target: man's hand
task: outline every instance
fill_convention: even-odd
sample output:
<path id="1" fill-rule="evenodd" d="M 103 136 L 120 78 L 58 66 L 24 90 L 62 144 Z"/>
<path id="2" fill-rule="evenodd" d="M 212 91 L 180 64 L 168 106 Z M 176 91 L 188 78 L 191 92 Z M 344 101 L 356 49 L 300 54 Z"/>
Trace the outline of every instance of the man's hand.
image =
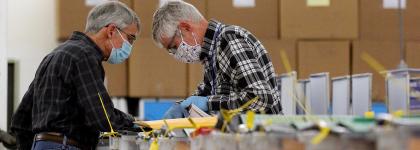
<path id="1" fill-rule="evenodd" d="M 0 143 L 3 143 L 4 146 L 10 149 L 16 149 L 16 138 L 8 133 L 2 130 L 0 130 Z"/>
<path id="2" fill-rule="evenodd" d="M 180 103 L 180 104 L 184 109 L 189 107 L 192 104 L 196 105 L 197 107 L 206 112 L 208 112 L 208 99 L 207 97 L 197 96 L 191 96 L 189 97 L 185 100 Z"/>

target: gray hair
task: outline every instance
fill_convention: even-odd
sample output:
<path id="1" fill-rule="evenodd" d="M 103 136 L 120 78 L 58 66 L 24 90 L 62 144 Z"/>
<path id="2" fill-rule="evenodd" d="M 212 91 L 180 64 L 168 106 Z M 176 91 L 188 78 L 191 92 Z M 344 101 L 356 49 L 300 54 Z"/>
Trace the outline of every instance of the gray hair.
<path id="1" fill-rule="evenodd" d="M 188 3 L 178 0 L 170 0 L 172 1 L 168 1 L 155 11 L 154 16 L 153 14 L 152 29 L 152 36 L 155 42 L 158 46 L 162 48 L 161 40 L 162 36 L 170 37 L 174 36 L 179 24 L 180 20 L 187 20 L 195 22 L 199 22 L 200 21 L 204 18 L 198 10 L 192 5 Z"/>
<path id="2" fill-rule="evenodd" d="M 85 32 L 91 33 L 95 33 L 99 32 L 102 28 L 112 23 L 116 25 L 119 29 L 123 29 L 129 25 L 135 23 L 137 24 L 137 29 L 140 30 L 140 20 L 136 13 L 128 7 L 123 3 L 116 1 L 111 1 L 98 5 L 91 10 L 87 18 L 87 22 L 85 30 Z"/>

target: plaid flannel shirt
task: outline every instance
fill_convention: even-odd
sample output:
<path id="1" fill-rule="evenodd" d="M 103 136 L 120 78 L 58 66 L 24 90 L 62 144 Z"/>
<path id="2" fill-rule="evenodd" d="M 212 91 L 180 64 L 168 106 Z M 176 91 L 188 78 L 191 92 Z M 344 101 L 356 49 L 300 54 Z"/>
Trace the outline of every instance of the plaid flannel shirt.
<path id="1" fill-rule="evenodd" d="M 203 61 L 204 69 L 204 78 L 193 95 L 202 96 L 209 96 L 208 106 L 210 111 L 218 111 L 221 109 L 234 109 L 239 107 L 257 96 L 260 98 L 252 104 L 246 109 L 256 111 L 262 111 L 273 114 L 281 114 L 280 94 L 278 89 L 273 65 L 264 46 L 257 40 L 255 36 L 245 29 L 238 26 L 230 25 L 226 25 L 214 20 L 210 20 L 204 39 L 204 44 L 199 58 Z"/>

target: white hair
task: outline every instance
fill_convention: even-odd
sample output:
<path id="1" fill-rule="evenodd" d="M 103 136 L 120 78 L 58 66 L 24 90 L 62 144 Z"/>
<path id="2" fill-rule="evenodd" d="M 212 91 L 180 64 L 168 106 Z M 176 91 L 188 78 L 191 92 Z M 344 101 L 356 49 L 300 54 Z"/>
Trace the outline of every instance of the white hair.
<path id="1" fill-rule="evenodd" d="M 91 10 L 87 18 L 87 22 L 85 30 L 85 32 L 91 33 L 95 33 L 99 32 L 102 28 L 110 24 L 115 24 L 118 28 L 123 29 L 129 25 L 135 23 L 136 23 L 138 31 L 139 29 L 140 31 L 140 20 L 136 13 L 128 7 L 123 3 L 116 1 L 109 1 L 111 2 L 106 2 L 102 4 L 98 5 Z"/>
<path id="2" fill-rule="evenodd" d="M 168 1 L 155 11 L 153 16 L 152 27 L 152 36 L 155 42 L 158 46 L 162 48 L 161 40 L 163 36 L 166 37 L 170 37 L 174 36 L 179 24 L 180 20 L 188 20 L 194 22 L 199 22 L 204 18 L 200 12 L 192 5 L 183 1 L 179 0 L 171 0 Z"/>

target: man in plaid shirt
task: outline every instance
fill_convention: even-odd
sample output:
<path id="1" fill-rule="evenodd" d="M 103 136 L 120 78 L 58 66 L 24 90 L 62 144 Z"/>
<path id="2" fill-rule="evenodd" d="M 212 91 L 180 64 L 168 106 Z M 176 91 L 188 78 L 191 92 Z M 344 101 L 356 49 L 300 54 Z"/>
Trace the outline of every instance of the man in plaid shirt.
<path id="1" fill-rule="evenodd" d="M 275 77 L 273 65 L 263 45 L 247 30 L 238 26 L 224 24 L 214 20 L 207 21 L 194 6 L 182 1 L 169 1 L 159 8 L 155 13 L 153 19 L 152 33 L 154 41 L 161 47 L 166 48 L 170 55 L 174 56 L 177 60 L 187 63 L 202 63 L 204 66 L 204 78 L 202 83 L 198 87 L 197 91 L 190 97 L 180 103 L 175 105 L 166 112 L 165 118 L 174 118 L 187 117 L 186 109 L 192 104 L 207 112 L 214 113 L 222 109 L 226 109 L 231 110 L 239 107 L 255 97 L 259 97 L 246 109 L 258 112 L 263 112 L 271 114 L 281 114 L 280 96 Z"/>

